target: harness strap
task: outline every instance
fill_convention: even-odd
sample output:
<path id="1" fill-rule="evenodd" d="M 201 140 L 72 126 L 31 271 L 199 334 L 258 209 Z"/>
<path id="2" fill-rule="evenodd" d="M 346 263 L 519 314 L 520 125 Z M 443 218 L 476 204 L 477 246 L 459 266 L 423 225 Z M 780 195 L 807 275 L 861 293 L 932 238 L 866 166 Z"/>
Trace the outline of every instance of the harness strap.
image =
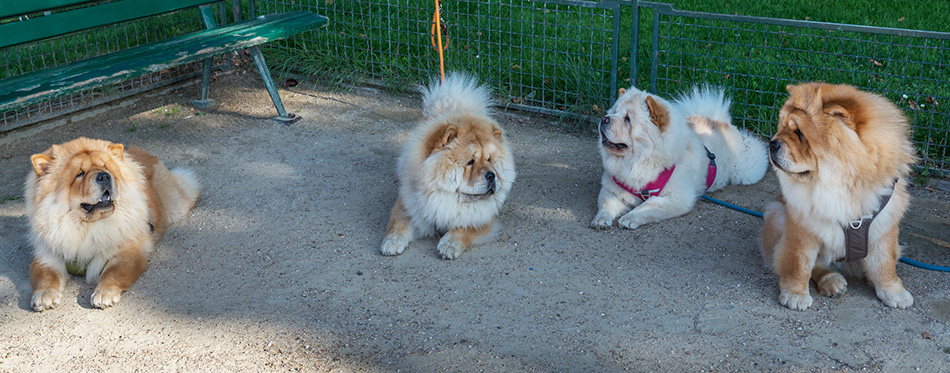
<path id="1" fill-rule="evenodd" d="M 715 154 L 710 151 L 708 147 L 704 147 L 706 151 L 707 155 L 709 159 L 709 164 L 707 169 L 706 184 L 706 188 L 707 190 L 711 187 L 715 180 L 717 172 L 717 168 L 715 160 L 716 158 Z"/>
<path id="2" fill-rule="evenodd" d="M 873 221 L 876 217 L 886 206 L 893 195 L 893 188 L 892 193 L 885 195 L 879 197 L 879 208 L 871 214 L 863 216 L 846 224 L 843 228 L 845 236 L 845 257 L 837 261 L 851 262 L 865 258 L 868 254 L 869 240 L 869 229 Z M 895 180 L 895 189 L 897 181 L 899 180 Z"/>
<path id="3" fill-rule="evenodd" d="M 643 201 L 652 196 L 658 196 L 670 179 L 676 166 L 674 164 L 668 168 L 664 169 L 655 180 L 649 183 L 642 190 L 635 190 L 619 180 L 614 176 L 612 177 L 616 184 L 628 192 L 638 197 Z M 709 164 L 707 168 L 706 185 L 706 190 L 714 183 L 717 172 L 717 168 L 715 160 L 716 156 L 708 148 L 704 147 L 709 159 Z"/>
<path id="4" fill-rule="evenodd" d="M 664 169 L 653 182 L 648 183 L 642 190 L 635 190 L 623 183 L 614 176 L 613 179 L 616 184 L 628 192 L 638 197 L 644 201 L 652 196 L 658 196 L 665 186 L 671 177 L 672 174 L 675 169 L 675 164 L 668 168 Z"/>

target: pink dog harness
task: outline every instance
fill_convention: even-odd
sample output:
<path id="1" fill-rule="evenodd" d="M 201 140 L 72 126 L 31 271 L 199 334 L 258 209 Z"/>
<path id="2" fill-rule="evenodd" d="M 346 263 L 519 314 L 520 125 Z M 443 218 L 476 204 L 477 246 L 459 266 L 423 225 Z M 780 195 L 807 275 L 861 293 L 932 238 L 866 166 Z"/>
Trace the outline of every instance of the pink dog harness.
<path id="1" fill-rule="evenodd" d="M 649 183 L 642 190 L 635 190 L 623 183 L 614 176 L 612 177 L 616 184 L 628 192 L 638 197 L 644 201 L 652 196 L 658 196 L 670 179 L 675 168 L 675 164 L 668 168 L 664 169 L 655 180 Z M 706 184 L 706 190 L 713 184 L 717 173 L 717 169 L 715 161 L 715 155 L 706 148 L 707 155 L 709 162 L 707 169 Z"/>

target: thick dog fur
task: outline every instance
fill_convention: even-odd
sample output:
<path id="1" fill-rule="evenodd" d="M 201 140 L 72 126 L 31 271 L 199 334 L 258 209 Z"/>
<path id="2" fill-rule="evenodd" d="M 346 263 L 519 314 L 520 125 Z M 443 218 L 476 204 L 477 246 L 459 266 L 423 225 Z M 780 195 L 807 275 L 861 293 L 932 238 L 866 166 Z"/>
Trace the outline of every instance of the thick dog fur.
<path id="1" fill-rule="evenodd" d="M 895 268 L 901 252 L 898 243 L 899 223 L 909 204 L 906 177 L 915 158 L 907 120 L 896 106 L 884 97 L 859 90 L 850 86 L 817 83 L 787 86 L 789 97 L 780 112 L 777 131 L 770 145 L 770 158 L 781 184 L 782 195 L 767 206 L 761 247 L 766 264 L 779 275 L 779 303 L 797 311 L 806 309 L 814 302 L 809 293 L 809 279 L 814 281 L 820 294 L 832 297 L 843 293 L 847 286 L 846 279 L 832 268 L 831 263 L 845 256 L 844 225 L 880 208 L 880 196 L 893 193 L 892 197 L 870 226 L 868 255 L 856 263 L 874 287 L 878 298 L 890 307 L 905 308 L 913 305 L 913 296 L 904 288 Z"/>
<path id="2" fill-rule="evenodd" d="M 147 268 L 146 255 L 161 237 L 168 226 L 182 220 L 196 202 L 201 187 L 192 171 L 181 169 L 169 171 L 159 159 L 137 148 L 125 149 L 123 145 L 85 138 L 79 138 L 63 144 L 54 145 L 45 152 L 31 156 L 33 171 L 28 175 L 25 188 L 31 240 L 34 248 L 34 258 L 30 267 L 31 284 L 33 289 L 32 306 L 37 312 L 50 309 L 60 304 L 67 274 L 67 262 L 78 263 L 84 268 L 87 282 L 98 282 L 90 303 L 97 308 L 107 308 L 118 303 L 122 292 L 130 287 Z"/>
<path id="3" fill-rule="evenodd" d="M 698 197 L 704 193 L 709 159 L 704 146 L 715 154 L 718 172 L 709 192 L 733 184 L 751 184 L 760 181 L 768 167 L 766 144 L 750 133 L 741 132 L 732 125 L 729 110 L 730 103 L 722 91 L 695 87 L 690 94 L 672 103 L 657 96 L 633 88 L 623 91 L 600 125 L 601 140 L 599 147 L 604 169 L 598 201 L 598 211 L 591 223 L 591 227 L 605 229 L 611 226 L 616 218 L 620 227 L 633 229 L 646 224 L 682 215 L 690 211 Z M 669 181 L 660 194 L 643 201 L 617 184 L 613 178 L 638 191 L 657 178 L 662 171 L 673 165 L 675 169 Z"/>
<path id="4" fill-rule="evenodd" d="M 490 100 L 488 90 L 471 77 L 456 73 L 448 75 L 444 83 L 432 82 L 427 89 L 423 89 L 423 119 L 411 135 L 399 158 L 397 171 L 400 184 L 398 200 L 392 210 L 388 230 L 380 248 L 384 255 L 399 255 L 415 239 L 445 232 L 438 245 L 438 252 L 443 259 L 455 259 L 474 245 L 489 240 L 494 233 L 495 219 L 515 179 L 516 173 L 512 155 L 502 129 L 489 115 Z"/>

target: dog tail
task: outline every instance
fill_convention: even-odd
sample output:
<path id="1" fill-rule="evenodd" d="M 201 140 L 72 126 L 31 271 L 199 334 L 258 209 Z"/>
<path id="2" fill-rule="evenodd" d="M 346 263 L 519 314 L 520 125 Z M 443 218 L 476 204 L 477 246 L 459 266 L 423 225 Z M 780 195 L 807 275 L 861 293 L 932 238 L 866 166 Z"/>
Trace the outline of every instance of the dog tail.
<path id="1" fill-rule="evenodd" d="M 491 103 L 490 94 L 488 88 L 482 85 L 473 77 L 460 72 L 451 72 L 446 77 L 444 83 L 434 78 L 427 87 L 420 87 L 423 94 L 423 115 L 430 118 L 448 114 L 461 113 L 488 116 Z"/>
<path id="2" fill-rule="evenodd" d="M 697 115 L 720 122 L 731 124 L 731 118 L 730 111 L 731 100 L 725 94 L 724 90 L 720 88 L 715 88 L 708 86 L 694 86 L 689 94 L 683 95 L 675 101 L 675 104 L 685 116 Z"/>
<path id="3" fill-rule="evenodd" d="M 773 201 L 768 204 L 763 215 L 764 223 L 763 230 L 760 239 L 760 248 L 766 268 L 770 269 L 774 268 L 774 254 L 776 247 L 781 239 L 784 231 L 785 219 L 785 206 L 783 202 L 779 201 Z"/>
<path id="4" fill-rule="evenodd" d="M 769 165 L 767 143 L 757 135 L 747 130 L 736 130 L 740 133 L 741 139 L 741 144 L 737 144 L 739 149 L 730 149 L 733 153 L 732 160 L 735 166 L 735 171 L 730 179 L 731 184 L 740 184 L 744 185 L 753 184 L 762 179 L 768 169 Z"/>
<path id="5" fill-rule="evenodd" d="M 187 214 L 195 204 L 200 193 L 201 186 L 194 172 L 189 169 L 181 168 L 176 168 L 170 171 L 177 183 L 177 196 L 172 196 L 166 197 L 163 201 L 168 201 L 166 206 L 167 220 L 169 224 L 174 224 L 184 219 Z"/>
<path id="6" fill-rule="evenodd" d="M 731 169 L 729 184 L 753 184 L 762 179 L 769 166 L 767 144 L 755 134 L 746 130 L 739 130 L 732 125 L 730 111 L 731 101 L 726 95 L 723 89 L 706 86 L 695 86 L 689 94 L 683 96 L 676 101 L 676 105 L 685 116 L 699 116 L 730 125 L 726 136 L 730 138 L 728 146 L 730 154 L 729 160 Z"/>

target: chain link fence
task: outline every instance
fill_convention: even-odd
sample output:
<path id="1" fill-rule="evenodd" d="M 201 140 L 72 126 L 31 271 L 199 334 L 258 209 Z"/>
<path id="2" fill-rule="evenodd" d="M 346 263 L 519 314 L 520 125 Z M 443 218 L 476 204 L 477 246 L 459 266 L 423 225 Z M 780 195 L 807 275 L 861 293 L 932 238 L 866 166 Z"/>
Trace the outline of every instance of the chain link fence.
<path id="1" fill-rule="evenodd" d="M 921 169 L 943 173 L 950 170 L 950 72 L 950 33 L 919 31 L 682 11 L 663 3 L 613 0 L 598 1 L 550 0 L 459 0 L 442 2 L 441 21 L 447 44 L 444 53 L 447 70 L 469 71 L 494 88 L 500 106 L 583 119 L 569 122 L 588 126 L 588 120 L 600 117 L 616 97 L 617 88 L 633 85 L 671 97 L 698 83 L 722 86 L 732 95 L 734 123 L 767 137 L 772 134 L 787 84 L 813 80 L 850 84 L 885 95 L 903 109 L 914 125 L 913 138 L 922 160 Z M 263 48 L 275 70 L 313 76 L 332 82 L 371 83 L 395 89 L 408 89 L 437 75 L 439 68 L 434 32 L 434 2 L 429 0 L 261 0 L 248 3 L 260 14 L 308 9 L 331 19 L 328 27 L 269 44 Z M 193 10 L 65 36 L 51 41 L 0 50 L 0 78 L 86 58 L 201 29 L 200 17 Z M 116 92 L 134 93 L 171 80 L 188 78 L 197 68 L 189 66 L 73 96 L 0 114 L 0 131 L 52 116 L 67 106 L 84 108 L 116 97 Z M 221 18 L 227 20 L 227 5 L 222 3 Z"/>
<path id="2" fill-rule="evenodd" d="M 917 146 L 923 172 L 950 170 L 950 58 L 950 33 L 921 31 L 680 11 L 667 4 L 640 2 L 641 8 L 650 11 L 642 18 L 650 20 L 650 91 L 665 95 L 681 92 L 696 84 L 710 84 L 725 87 L 733 97 L 732 113 L 735 123 L 764 135 L 772 134 L 778 119 L 778 113 L 787 96 L 786 85 L 797 82 L 814 81 L 849 84 L 884 95 L 900 107 L 913 124 L 913 141 Z"/>

